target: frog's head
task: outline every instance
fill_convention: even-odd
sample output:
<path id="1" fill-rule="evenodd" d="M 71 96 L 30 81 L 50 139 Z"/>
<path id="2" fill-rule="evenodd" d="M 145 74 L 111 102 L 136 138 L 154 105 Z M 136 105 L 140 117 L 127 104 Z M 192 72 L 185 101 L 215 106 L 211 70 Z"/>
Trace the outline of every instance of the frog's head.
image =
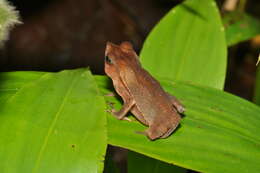
<path id="1" fill-rule="evenodd" d="M 112 78 L 119 75 L 120 71 L 124 70 L 128 68 L 133 68 L 137 65 L 141 65 L 139 63 L 138 57 L 133 48 L 132 44 L 129 42 L 123 42 L 119 45 L 114 44 L 110 42 L 107 42 L 106 46 L 105 55 L 105 71 L 108 76 Z"/>

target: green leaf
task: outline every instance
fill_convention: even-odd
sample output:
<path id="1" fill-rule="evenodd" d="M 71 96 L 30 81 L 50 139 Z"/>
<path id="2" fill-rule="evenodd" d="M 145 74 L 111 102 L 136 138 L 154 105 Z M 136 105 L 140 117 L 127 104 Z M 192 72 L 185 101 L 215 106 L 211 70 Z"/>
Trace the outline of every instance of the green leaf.
<path id="1" fill-rule="evenodd" d="M 259 133 L 260 129 L 260 108 L 252 103 L 235 96 L 222 91 L 190 84 L 177 83 L 175 84 L 168 81 L 161 81 L 163 87 L 169 92 L 179 98 L 186 108 L 186 111 L 179 128 L 168 138 L 151 141 L 141 134 L 135 133 L 138 131 L 143 131 L 148 127 L 145 127 L 135 120 L 132 122 L 118 120 L 112 115 L 108 115 L 108 142 L 112 145 L 123 147 L 145 155 L 154 158 L 186 168 L 195 170 L 201 172 L 210 172 L 214 173 L 225 172 L 233 173 L 240 172 L 260 172 L 260 137 Z M 108 79 L 103 77 L 98 76 L 96 79 L 104 94 L 110 92 L 108 84 L 107 86 Z M 117 109 L 122 106 L 116 98 L 107 96 L 105 100 L 115 103 L 115 108 Z"/>
<path id="2" fill-rule="evenodd" d="M 46 73 L 40 72 L 7 72 L 5 73 L 1 73 L 0 76 L 0 104 L 2 105 L 7 99 L 13 95 L 30 82 L 34 81 L 41 77 L 41 76 L 45 74 Z"/>
<path id="3" fill-rule="evenodd" d="M 259 53 L 258 59 L 256 65 L 257 66 L 259 64 L 260 60 L 260 55 Z"/>
<path id="4" fill-rule="evenodd" d="M 250 40 L 248 39 L 252 38 L 257 35 L 260 34 L 260 23 L 259 19 L 255 18 L 252 16 L 248 14 L 244 13 L 239 13 L 235 12 L 224 16 L 223 20 L 226 26 L 225 33 L 226 31 L 226 39 L 228 46 L 231 46 L 243 41 Z"/>
<path id="5" fill-rule="evenodd" d="M 145 173 L 183 173 L 187 172 L 185 169 L 169 164 L 166 163 L 158 160 L 153 159 L 137 153 L 129 151 L 128 154 L 128 173 L 138 173 L 136 172 Z"/>
<path id="6" fill-rule="evenodd" d="M 259 105 L 260 105 L 260 67 L 257 67 L 256 81 L 255 84 L 254 98 L 254 102 Z"/>
<path id="7" fill-rule="evenodd" d="M 107 145 L 106 132 L 106 118 L 104 97 L 100 95 L 94 79 L 88 70 L 84 69 L 65 71 L 58 73 L 16 72 L 8 73 L 1 73 L 0 77 L 1 81 L 0 95 L 1 100 L 0 123 L 0 136 L 1 140 L 0 145 L 0 172 L 8 173 L 15 172 L 74 172 L 102 172 L 104 157 Z"/>
<path id="8" fill-rule="evenodd" d="M 141 54 L 141 60 L 144 67 L 155 76 L 184 81 L 191 81 L 194 83 L 221 89 L 223 88 L 225 79 L 227 55 L 226 54 L 226 47 L 224 31 L 216 4 L 213 0 L 188 0 L 172 9 L 156 26 L 149 35 L 144 44 Z"/>

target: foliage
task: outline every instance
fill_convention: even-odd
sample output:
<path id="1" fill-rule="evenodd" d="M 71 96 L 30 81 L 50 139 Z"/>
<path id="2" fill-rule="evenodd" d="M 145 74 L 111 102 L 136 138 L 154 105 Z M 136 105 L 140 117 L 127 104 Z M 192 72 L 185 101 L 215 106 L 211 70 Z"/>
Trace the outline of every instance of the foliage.
<path id="1" fill-rule="evenodd" d="M 256 80 L 255 86 L 254 101 L 256 104 L 260 105 L 260 69 L 258 65 L 257 69 Z"/>
<path id="2" fill-rule="evenodd" d="M 226 27 L 225 31 L 226 33 L 226 38 L 228 46 L 231 46 L 243 41 L 247 40 L 255 36 L 260 34 L 260 21 L 252 16 L 248 14 L 244 13 L 233 12 L 224 16 L 223 22 Z"/>
<path id="3" fill-rule="evenodd" d="M 187 171 L 183 168 L 174 166 L 161 161 L 155 159 L 149 158 L 141 154 L 135 153 L 136 152 L 129 151 L 128 154 L 128 165 L 127 165 L 129 173 L 139 172 L 146 173 L 162 173 L 160 172 L 167 173 L 184 173 Z"/>
<path id="4" fill-rule="evenodd" d="M 0 130 L 1 141 L 0 146 L 0 172 L 85 172 L 102 172 L 103 166 L 103 162 L 107 144 L 106 135 L 106 122 L 105 103 L 104 98 L 100 95 L 93 77 L 88 70 L 83 69 L 72 71 L 65 71 L 57 73 L 20 72 L 2 73 L 0 77 L 1 79 L 1 85 L 0 89 L 1 93 Z"/>
<path id="5" fill-rule="evenodd" d="M 2 42 L 8 38 L 8 34 L 11 27 L 15 24 L 19 23 L 18 19 L 18 15 L 16 11 L 14 11 L 14 8 L 5 1 L 7 0 L 0 0 L 0 46 Z"/>

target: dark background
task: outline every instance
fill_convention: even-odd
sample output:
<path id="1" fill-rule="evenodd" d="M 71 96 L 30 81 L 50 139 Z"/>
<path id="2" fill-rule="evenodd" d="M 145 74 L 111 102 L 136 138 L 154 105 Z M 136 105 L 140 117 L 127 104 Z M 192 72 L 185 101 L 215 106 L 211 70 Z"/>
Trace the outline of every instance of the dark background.
<path id="1" fill-rule="evenodd" d="M 23 24 L 17 26 L 11 31 L 10 40 L 6 42 L 4 49 L 0 53 L 0 61 L 1 71 L 27 70 L 48 71 L 58 71 L 64 69 L 70 69 L 89 66 L 94 74 L 103 74 L 103 60 L 105 44 L 108 41 L 119 43 L 125 40 L 131 41 L 134 45 L 137 52 L 139 52 L 146 37 L 154 25 L 173 7 L 183 1 L 179 0 L 43 0 L 9 0 L 19 10 Z M 239 44 L 229 48 L 229 58 L 227 76 L 225 90 L 250 100 L 252 98 L 255 79 L 255 64 L 260 46 L 260 40 L 256 38 Z M 255 16 L 260 16 L 260 0 L 251 0 L 247 2 L 245 11 Z M 217 2 L 221 10 L 223 1 L 219 0 Z"/>

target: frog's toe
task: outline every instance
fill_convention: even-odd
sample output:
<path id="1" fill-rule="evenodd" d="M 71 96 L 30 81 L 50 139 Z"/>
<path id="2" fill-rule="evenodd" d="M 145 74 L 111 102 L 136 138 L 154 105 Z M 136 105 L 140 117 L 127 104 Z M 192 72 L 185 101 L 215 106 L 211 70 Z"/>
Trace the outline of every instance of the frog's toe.
<path id="1" fill-rule="evenodd" d="M 104 110 L 108 113 L 112 113 L 112 111 L 113 110 L 109 109 Z"/>
<path id="2" fill-rule="evenodd" d="M 125 117 L 121 120 L 125 120 L 131 122 L 133 121 L 127 117 Z"/>
<path id="3" fill-rule="evenodd" d="M 135 133 L 143 135 L 146 135 L 147 137 L 147 132 L 145 131 L 135 131 Z"/>

